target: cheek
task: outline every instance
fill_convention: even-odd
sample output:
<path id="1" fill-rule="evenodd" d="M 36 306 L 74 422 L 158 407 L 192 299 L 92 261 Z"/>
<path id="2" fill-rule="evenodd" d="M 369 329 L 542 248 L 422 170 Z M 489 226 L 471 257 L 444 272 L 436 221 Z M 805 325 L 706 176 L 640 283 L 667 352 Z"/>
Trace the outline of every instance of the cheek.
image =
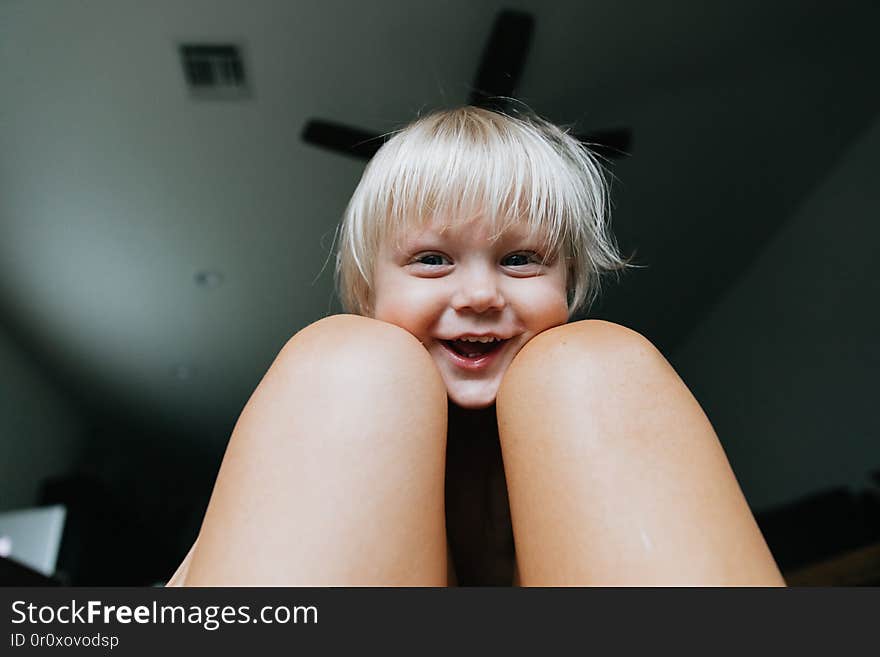
<path id="1" fill-rule="evenodd" d="M 568 321 L 569 317 L 567 298 L 567 292 L 562 284 L 551 279 L 543 282 L 531 292 L 523 305 L 526 309 L 524 312 L 526 321 L 532 329 L 541 330 L 564 324 Z"/>
<path id="2" fill-rule="evenodd" d="M 562 295 L 552 303 L 545 306 L 541 311 L 540 323 L 546 328 L 550 328 L 564 324 L 568 321 L 569 315 L 566 295 Z"/>
<path id="3" fill-rule="evenodd" d="M 393 286 L 377 287 L 374 308 L 374 318 L 391 323 L 406 329 L 417 336 L 427 335 L 430 327 L 437 321 L 445 305 L 436 293 L 429 293 L 422 287 L 405 281 Z"/>

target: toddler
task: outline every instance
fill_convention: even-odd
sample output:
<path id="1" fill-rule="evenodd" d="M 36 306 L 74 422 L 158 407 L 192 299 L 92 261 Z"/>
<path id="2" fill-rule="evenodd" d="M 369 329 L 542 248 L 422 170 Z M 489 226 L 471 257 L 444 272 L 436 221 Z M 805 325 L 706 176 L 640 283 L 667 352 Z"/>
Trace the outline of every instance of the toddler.
<path id="1" fill-rule="evenodd" d="M 782 578 L 748 507 L 709 420 L 662 355 L 644 337 L 615 323 L 568 320 L 596 296 L 602 274 L 625 267 L 609 230 L 606 188 L 600 166 L 580 143 L 555 126 L 532 115 L 506 115 L 472 106 L 425 115 L 394 135 L 370 162 L 347 208 L 340 231 L 337 270 L 340 296 L 351 314 L 327 317 L 301 330 L 283 347 L 236 423 L 197 541 L 168 585 L 444 586 L 459 583 L 511 583 L 527 585 L 782 585 Z"/>

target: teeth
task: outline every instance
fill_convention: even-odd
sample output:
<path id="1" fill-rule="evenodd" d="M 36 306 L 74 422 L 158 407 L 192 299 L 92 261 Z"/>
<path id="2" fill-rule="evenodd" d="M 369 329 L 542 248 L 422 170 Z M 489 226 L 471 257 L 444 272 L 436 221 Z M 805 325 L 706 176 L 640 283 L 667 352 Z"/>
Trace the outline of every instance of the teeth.
<path id="1" fill-rule="evenodd" d="M 465 342 L 472 342 L 487 343 L 496 341 L 500 341 L 500 339 L 495 337 L 489 336 L 484 337 L 463 337 L 458 340 Z"/>

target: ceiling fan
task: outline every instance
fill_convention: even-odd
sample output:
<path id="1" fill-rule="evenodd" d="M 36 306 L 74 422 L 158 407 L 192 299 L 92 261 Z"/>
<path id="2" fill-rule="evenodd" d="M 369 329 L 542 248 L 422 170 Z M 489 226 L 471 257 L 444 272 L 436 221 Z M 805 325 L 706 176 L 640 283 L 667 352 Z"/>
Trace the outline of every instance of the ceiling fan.
<path id="1" fill-rule="evenodd" d="M 527 13 L 503 9 L 496 18 L 479 66 L 468 104 L 505 112 L 516 106 L 514 91 L 523 71 L 534 27 L 534 17 Z M 384 136 L 360 129 L 321 119 L 311 119 L 306 123 L 301 136 L 308 143 L 361 159 L 369 160 L 384 143 Z M 617 128 L 575 137 L 590 147 L 592 152 L 604 158 L 613 159 L 629 154 L 631 139 L 630 129 Z"/>

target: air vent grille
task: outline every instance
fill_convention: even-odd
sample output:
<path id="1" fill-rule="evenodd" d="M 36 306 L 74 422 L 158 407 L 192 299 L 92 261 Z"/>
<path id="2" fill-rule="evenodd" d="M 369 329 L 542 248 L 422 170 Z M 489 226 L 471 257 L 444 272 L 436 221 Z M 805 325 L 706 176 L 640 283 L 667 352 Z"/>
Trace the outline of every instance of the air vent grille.
<path id="1" fill-rule="evenodd" d="M 241 98 L 250 95 L 240 46 L 231 44 L 181 44 L 179 48 L 185 79 L 192 94 L 201 98 Z"/>

